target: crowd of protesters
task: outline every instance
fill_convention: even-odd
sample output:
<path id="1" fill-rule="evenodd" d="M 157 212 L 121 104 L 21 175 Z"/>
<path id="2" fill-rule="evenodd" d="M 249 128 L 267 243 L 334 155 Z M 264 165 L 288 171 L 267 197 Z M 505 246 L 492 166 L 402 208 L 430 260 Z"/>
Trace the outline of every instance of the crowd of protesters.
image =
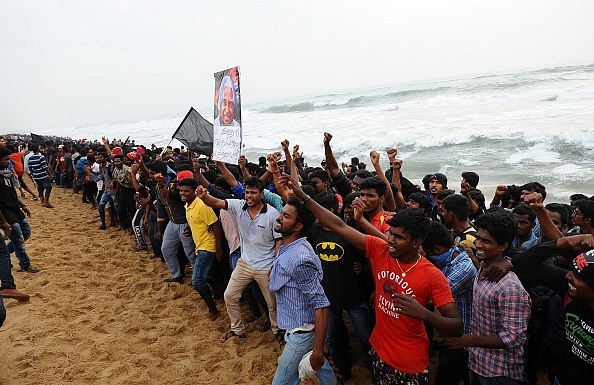
<path id="1" fill-rule="evenodd" d="M 429 357 L 436 348 L 441 352 L 434 384 L 536 384 L 538 373 L 547 368 L 549 382 L 563 385 L 583 383 L 594 375 L 594 198 L 579 194 L 571 195 L 571 204 L 545 203 L 546 189 L 540 182 L 526 181 L 518 185 L 498 185 L 490 203 L 478 187 L 480 176 L 471 171 L 462 173 L 458 192 L 448 186 L 448 176 L 438 173 L 426 175 L 419 187 L 406 178 L 396 149 L 388 149 L 389 170 L 381 170 L 379 152 L 370 152 L 373 172 L 355 158 L 339 165 L 331 149 L 332 134 L 324 133 L 325 159 L 320 167 L 308 167 L 298 146 L 282 140 L 280 150 L 252 163 L 241 155 L 236 165 L 216 162 L 208 157 L 180 149 L 137 146 L 134 142 L 70 140 L 37 142 L 0 139 L 0 222 L 9 242 L 0 244 L 1 297 L 26 301 L 29 296 L 16 290 L 10 269 L 10 252 L 18 256 L 21 271 L 34 273 L 40 270 L 31 264 L 24 245 L 30 234 L 26 197 L 51 210 L 51 187 L 71 189 L 73 195 L 99 212 L 101 231 L 111 226 L 130 233 L 138 243 L 133 252 L 147 251 L 165 263 L 170 273 L 166 284 L 183 284 L 187 273 L 208 310 L 207 316 L 212 322 L 222 314 L 215 301 L 223 297 L 230 320 L 230 330 L 219 338 L 221 343 L 246 337 L 246 323 L 260 321 L 259 329 L 272 332 L 283 349 L 272 384 L 293 384 L 306 377 L 316 375 L 322 384 L 344 383 L 352 376 L 348 334 L 343 316 L 345 312 L 364 351 L 375 384 L 429 384 Z M 249 314 L 242 314 L 240 299 L 248 305 Z M 0 322 L 6 315 L 0 305 Z"/>

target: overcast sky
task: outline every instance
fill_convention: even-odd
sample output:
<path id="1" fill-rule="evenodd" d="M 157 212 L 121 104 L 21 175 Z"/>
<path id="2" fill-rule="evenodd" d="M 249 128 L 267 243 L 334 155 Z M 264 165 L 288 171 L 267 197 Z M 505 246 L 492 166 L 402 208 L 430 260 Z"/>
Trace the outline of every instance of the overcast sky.
<path id="1" fill-rule="evenodd" d="M 0 132 L 24 132 L 37 128 L 56 128 L 150 117 L 168 113 L 184 114 L 191 105 L 201 109 L 212 104 L 214 83 L 213 73 L 237 65 L 241 66 L 242 102 L 248 104 L 253 101 L 425 79 L 453 77 L 594 62 L 594 0 L 453 1 L 439 0 L 399 1 L 351 0 L 329 1 L 256 0 L 236 1 L 79 1 L 0 0 Z"/>

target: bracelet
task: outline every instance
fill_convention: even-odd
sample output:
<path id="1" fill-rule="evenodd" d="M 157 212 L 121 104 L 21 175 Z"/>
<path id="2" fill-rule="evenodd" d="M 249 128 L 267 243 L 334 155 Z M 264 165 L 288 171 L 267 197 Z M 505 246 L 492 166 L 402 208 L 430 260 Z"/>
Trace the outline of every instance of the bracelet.
<path id="1" fill-rule="evenodd" d="M 305 204 L 312 198 L 308 195 L 305 195 L 305 196 L 302 201 L 303 201 L 304 205 Z"/>

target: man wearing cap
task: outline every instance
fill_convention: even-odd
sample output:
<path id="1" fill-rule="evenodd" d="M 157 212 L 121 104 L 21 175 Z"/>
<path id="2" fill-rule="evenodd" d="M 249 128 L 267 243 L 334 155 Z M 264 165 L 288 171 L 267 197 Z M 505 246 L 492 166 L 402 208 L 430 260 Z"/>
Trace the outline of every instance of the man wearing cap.
<path id="1" fill-rule="evenodd" d="M 444 174 L 440 173 L 436 173 L 430 175 L 426 177 L 428 180 L 426 188 L 427 188 L 427 195 L 431 203 L 432 207 L 429 217 L 433 219 L 437 219 L 438 212 L 438 208 L 436 196 L 440 191 L 447 189 L 447 178 Z"/>
<path id="2" fill-rule="evenodd" d="M 561 346 L 562 352 L 555 384 L 559 385 L 582 384 L 594 378 L 594 316 L 594 249 L 594 237 L 590 234 L 584 234 L 560 238 L 556 240 L 543 243 L 527 250 L 513 259 L 514 269 L 523 274 L 548 287 L 564 298 L 565 328 L 565 338 Z M 551 256 L 558 255 L 571 259 L 578 253 L 582 253 L 572 260 L 569 271 L 549 264 L 545 261 Z"/>
<path id="3" fill-rule="evenodd" d="M 181 171 L 177 174 L 177 178 L 173 175 L 169 175 L 166 163 L 162 161 L 154 161 L 148 167 L 150 176 L 156 183 L 155 189 L 157 200 L 157 218 L 158 230 L 156 236 L 157 239 L 162 241 L 161 251 L 172 277 L 163 280 L 169 282 L 183 283 L 185 263 L 184 259 L 178 257 L 178 248 L 181 243 L 186 257 L 193 266 L 195 259 L 195 244 L 189 231 L 189 227 L 187 222 L 185 204 L 182 200 L 178 188 L 178 179 L 182 179 L 188 177 L 193 177 L 192 171 Z"/>

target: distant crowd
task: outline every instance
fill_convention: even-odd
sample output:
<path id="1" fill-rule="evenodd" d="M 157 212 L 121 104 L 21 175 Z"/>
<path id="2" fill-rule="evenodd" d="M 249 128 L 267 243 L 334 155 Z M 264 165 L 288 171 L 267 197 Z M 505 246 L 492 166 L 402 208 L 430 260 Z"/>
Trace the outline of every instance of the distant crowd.
<path id="1" fill-rule="evenodd" d="M 356 158 L 339 163 L 332 152 L 332 134 L 323 133 L 324 159 L 320 167 L 308 167 L 298 145 L 282 140 L 278 151 L 251 162 L 241 155 L 236 164 L 226 164 L 183 148 L 144 146 L 126 140 L 76 141 L 66 138 L 23 141 L 17 137 L 0 137 L 0 224 L 6 236 L 0 246 L 0 325 L 7 316 L 1 298 L 25 301 L 30 297 L 16 288 L 9 256 L 14 252 L 22 272 L 35 274 L 41 270 L 32 264 L 24 246 L 31 233 L 27 203 L 30 199 L 51 210 L 51 188 L 64 188 L 99 213 L 98 229 L 118 228 L 136 238 L 135 252 L 144 252 L 165 263 L 170 273 L 165 284 L 183 284 L 187 274 L 206 307 L 208 320 L 214 321 L 222 314 L 215 300 L 223 299 L 230 322 L 229 331 L 220 337 L 220 343 L 246 338 L 246 324 L 255 322 L 260 330 L 271 332 L 283 349 L 272 384 L 293 384 L 315 375 L 322 384 L 346 383 L 353 375 L 348 330 L 343 317 L 345 312 L 363 350 L 375 384 L 429 384 L 429 358 L 439 349 L 439 362 L 433 384 L 538 384 L 538 374 L 545 369 L 550 384 L 579 384 L 594 376 L 594 196 L 570 195 L 570 204 L 546 203 L 546 187 L 536 180 L 497 186 L 489 202 L 479 187 L 480 175 L 471 171 L 463 172 L 454 190 L 443 173 L 428 174 L 417 185 L 404 176 L 405 167 L 395 148 L 387 149 L 388 170 L 380 168 L 380 153 L 371 150 L 369 167 Z M 243 315 L 240 301 L 246 302 L 249 313 Z"/>

